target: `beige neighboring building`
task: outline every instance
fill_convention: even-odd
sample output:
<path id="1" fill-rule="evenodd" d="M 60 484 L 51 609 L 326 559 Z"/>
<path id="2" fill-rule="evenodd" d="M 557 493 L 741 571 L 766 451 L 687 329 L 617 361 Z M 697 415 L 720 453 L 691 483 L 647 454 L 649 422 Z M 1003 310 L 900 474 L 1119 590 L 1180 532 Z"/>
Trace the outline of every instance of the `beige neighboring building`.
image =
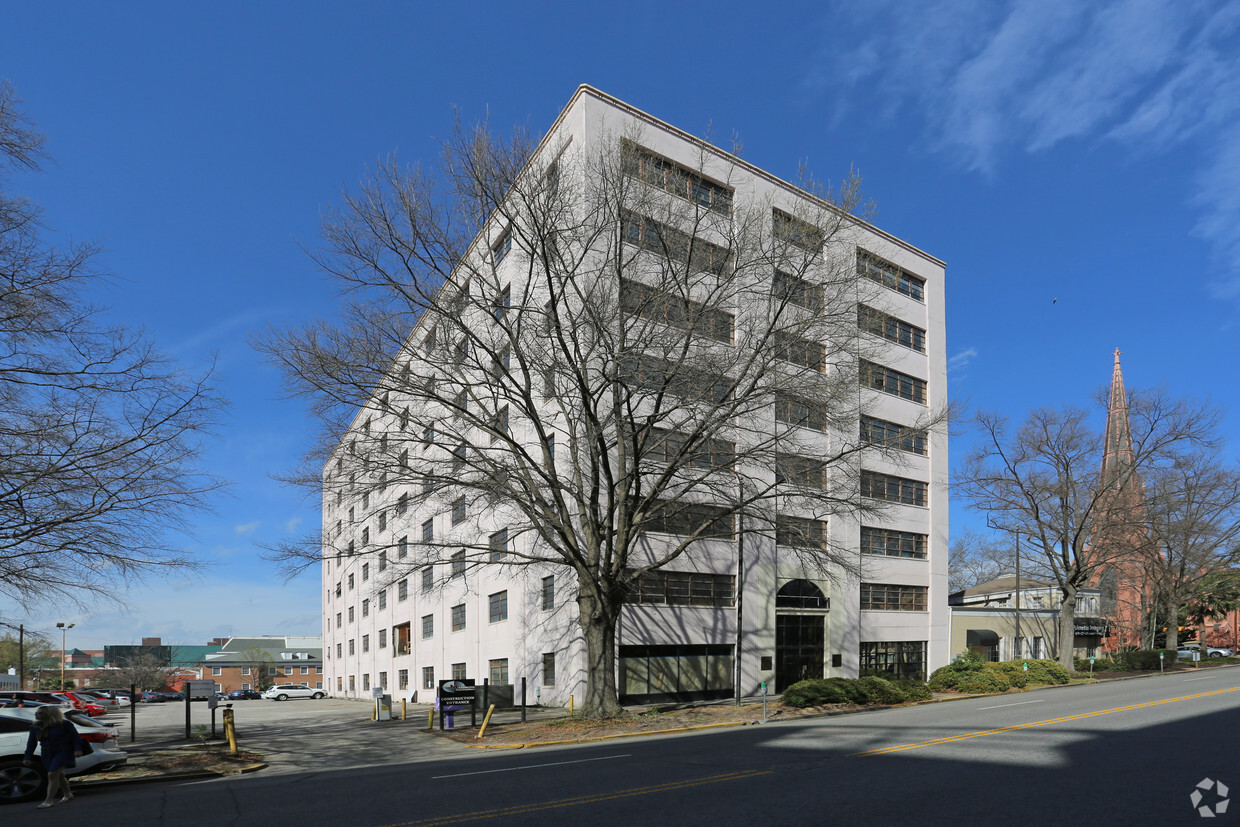
<path id="1" fill-rule="evenodd" d="M 1026 577 L 1018 579 L 1014 576 L 1005 576 L 949 595 L 950 618 L 950 652 L 955 655 L 967 650 L 978 652 L 994 663 L 1023 657 L 1056 659 L 1059 655 L 1057 644 L 1060 626 L 1060 592 L 1054 584 Z M 1097 589 L 1084 589 L 1078 594 L 1076 605 L 1074 657 L 1097 656 L 1106 625 L 1099 615 L 1101 595 Z"/>

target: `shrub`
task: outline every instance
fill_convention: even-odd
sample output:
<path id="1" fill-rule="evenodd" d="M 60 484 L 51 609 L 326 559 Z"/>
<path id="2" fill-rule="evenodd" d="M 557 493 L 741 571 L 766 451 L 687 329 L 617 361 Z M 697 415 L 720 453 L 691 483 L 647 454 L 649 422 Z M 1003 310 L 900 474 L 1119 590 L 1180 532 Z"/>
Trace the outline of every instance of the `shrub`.
<path id="1" fill-rule="evenodd" d="M 973 672 L 963 673 L 957 676 L 955 691 L 976 694 L 1005 692 L 1012 687 L 1007 674 L 995 669 L 983 669 Z"/>
<path id="2" fill-rule="evenodd" d="M 826 683 L 836 687 L 847 698 L 847 702 L 858 704 L 865 704 L 869 702 L 869 695 L 865 686 L 856 679 L 837 677 L 824 679 Z"/>
<path id="3" fill-rule="evenodd" d="M 864 689 L 870 703 L 885 704 L 896 704 L 905 702 L 908 698 L 907 693 L 899 686 L 885 678 L 874 676 L 868 676 L 857 679 L 856 683 Z"/>
<path id="4" fill-rule="evenodd" d="M 892 682 L 897 686 L 904 691 L 908 701 L 922 701 L 932 699 L 933 693 L 926 683 L 919 680 L 907 679 L 899 679 Z"/>
<path id="5" fill-rule="evenodd" d="M 851 699 L 836 685 L 822 679 L 811 679 L 796 683 L 784 690 L 782 700 L 784 704 L 797 708 L 839 703 L 848 703 Z"/>
<path id="6" fill-rule="evenodd" d="M 1006 677 L 1011 688 L 1024 689 L 1033 675 L 1025 673 L 1022 661 L 1009 661 L 997 663 L 986 663 L 986 669 L 997 672 Z"/>
<path id="7" fill-rule="evenodd" d="M 986 666 L 987 662 L 980 654 L 967 650 L 956 656 L 951 663 L 936 670 L 931 676 L 928 685 L 931 691 L 942 691 L 955 689 L 961 678 L 983 670 Z"/>
<path id="8" fill-rule="evenodd" d="M 1160 653 L 1164 656 L 1162 662 L 1167 666 L 1173 666 L 1177 661 L 1177 650 L 1126 650 L 1115 653 L 1112 658 L 1117 666 L 1118 671 L 1129 671 L 1156 670 L 1160 668 Z"/>
<path id="9" fill-rule="evenodd" d="M 1070 680 L 1070 673 L 1058 661 L 1047 659 L 1029 659 L 1015 662 L 1023 668 L 1023 664 L 1027 663 L 1029 668 L 1026 674 L 1029 683 L 1044 685 L 1067 684 Z"/>

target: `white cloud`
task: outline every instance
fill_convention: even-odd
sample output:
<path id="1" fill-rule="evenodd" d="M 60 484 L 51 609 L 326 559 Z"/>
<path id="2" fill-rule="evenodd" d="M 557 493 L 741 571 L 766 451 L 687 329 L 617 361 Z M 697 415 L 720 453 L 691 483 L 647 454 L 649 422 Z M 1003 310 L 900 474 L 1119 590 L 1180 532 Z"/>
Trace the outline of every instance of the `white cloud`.
<path id="1" fill-rule="evenodd" d="M 303 518 L 299 516 L 295 516 L 285 522 L 285 531 L 291 533 L 297 530 L 300 525 L 303 521 Z"/>
<path id="2" fill-rule="evenodd" d="M 1240 70 L 1240 5 L 1194 0 L 1118 0 L 1082 4 L 1075 0 L 941 1 L 914 5 L 893 0 L 885 4 L 866 3 L 862 12 L 840 3 L 833 11 L 844 27 L 854 25 L 849 48 L 824 48 L 805 85 L 809 91 L 824 91 L 830 79 L 845 79 L 841 107 L 848 108 L 848 89 L 867 101 L 868 109 L 909 124 L 911 108 L 922 121 L 926 144 L 951 157 L 965 169 L 991 174 L 1001 167 L 1004 152 L 1042 152 L 1065 142 L 1113 143 L 1137 155 L 1183 150 L 1198 160 L 1197 174 L 1186 181 L 1182 199 L 1200 214 L 1194 231 L 1209 244 L 1227 274 L 1214 281 L 1215 293 L 1240 298 Z"/>
<path id="3" fill-rule="evenodd" d="M 947 367 L 949 372 L 957 370 L 962 370 L 968 366 L 974 358 L 978 357 L 978 352 L 975 348 L 971 347 L 956 354 L 949 358 Z"/>
<path id="4" fill-rule="evenodd" d="M 234 526 L 234 533 L 241 535 L 247 535 L 252 533 L 260 527 L 261 523 L 260 521 L 254 521 Z"/>

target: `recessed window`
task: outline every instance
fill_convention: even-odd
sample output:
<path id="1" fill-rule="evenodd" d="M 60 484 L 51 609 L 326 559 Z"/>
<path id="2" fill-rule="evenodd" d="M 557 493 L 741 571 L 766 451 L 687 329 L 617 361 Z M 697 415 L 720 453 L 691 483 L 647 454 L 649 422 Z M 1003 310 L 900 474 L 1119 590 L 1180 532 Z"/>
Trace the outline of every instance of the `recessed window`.
<path id="1" fill-rule="evenodd" d="M 627 599 L 632 602 L 657 605 L 679 605 L 713 607 L 731 607 L 735 605 L 735 576 L 727 575 L 656 570 L 641 575 L 632 586 Z"/>
<path id="2" fill-rule="evenodd" d="M 507 529 L 503 529 L 490 535 L 489 539 L 490 555 L 490 563 L 500 562 L 508 550 L 508 534 Z"/>
<path id="3" fill-rule="evenodd" d="M 454 552 L 450 559 L 450 578 L 464 577 L 466 567 L 465 550 Z"/>
<path id="4" fill-rule="evenodd" d="M 776 270 L 772 284 L 772 295 L 776 303 L 784 302 L 815 311 L 820 311 L 824 303 L 824 292 L 822 286 L 782 271 Z"/>
<path id="5" fill-rule="evenodd" d="M 496 265 L 500 264 L 510 251 L 512 246 L 512 235 L 510 230 L 505 230 L 496 241 L 492 247 L 493 258 Z"/>
<path id="6" fill-rule="evenodd" d="M 407 579 L 403 579 L 398 582 L 398 602 L 405 601 L 408 597 L 408 583 Z"/>
<path id="7" fill-rule="evenodd" d="M 507 590 L 489 595 L 489 622 L 494 623 L 508 619 L 508 601 Z"/>
<path id="8" fill-rule="evenodd" d="M 428 519 L 422 523 L 422 542 L 427 543 L 432 543 L 434 540 L 434 530 L 433 519 Z"/>
<path id="9" fill-rule="evenodd" d="M 858 324 L 862 330 L 921 353 L 925 353 L 925 331 L 921 328 L 899 319 L 863 305 L 858 305 Z"/>
<path id="10" fill-rule="evenodd" d="M 861 583 L 860 609 L 865 610 L 902 611 L 926 611 L 927 586 L 920 586 L 866 583 Z"/>
<path id="11" fill-rule="evenodd" d="M 452 631 L 460 631 L 466 629 L 466 607 L 463 603 L 451 607 L 451 625 Z"/>
<path id="12" fill-rule="evenodd" d="M 452 501 L 451 508 L 451 519 L 452 525 L 457 525 L 463 522 L 466 518 L 466 504 L 464 496 Z"/>
<path id="13" fill-rule="evenodd" d="M 776 359 L 819 372 L 825 372 L 825 348 L 821 343 L 801 338 L 787 332 L 776 332 L 773 338 L 774 355 Z"/>
<path id="14" fill-rule="evenodd" d="M 508 658 L 494 659 L 489 661 L 490 685 L 507 685 L 509 681 Z"/>
<path id="15" fill-rule="evenodd" d="M 857 249 L 856 267 L 858 275 L 868 278 L 896 292 L 920 302 L 924 302 L 924 288 L 925 280 L 906 271 L 863 250 Z"/>
<path id="16" fill-rule="evenodd" d="M 433 568 L 428 566 L 421 571 L 421 584 L 422 592 L 425 593 L 429 592 L 433 589 L 434 581 Z"/>
<path id="17" fill-rule="evenodd" d="M 878 364 L 862 361 L 860 369 L 860 379 L 862 387 L 866 387 L 908 400 L 924 404 L 926 400 L 926 381 Z"/>
<path id="18" fill-rule="evenodd" d="M 861 477 L 861 496 L 895 503 L 925 507 L 927 503 L 927 482 L 915 480 L 869 471 L 863 471 Z"/>
<path id="19" fill-rule="evenodd" d="M 781 514 L 776 516 L 776 544 L 796 548 L 807 548 L 821 550 L 827 548 L 827 523 L 821 520 L 800 518 Z"/>
<path id="20" fill-rule="evenodd" d="M 422 639 L 428 639 L 433 637 L 434 629 L 434 615 L 427 615 L 422 617 L 421 621 L 422 635 Z"/>
<path id="21" fill-rule="evenodd" d="M 554 576 L 546 576 L 542 578 L 541 599 L 541 606 L 543 610 L 550 610 L 554 609 L 555 603 L 555 580 Z"/>
<path id="22" fill-rule="evenodd" d="M 861 550 L 863 554 L 898 557 L 913 559 L 926 559 L 928 535 L 918 533 L 873 527 L 862 526 L 860 536 Z"/>
<path id="23" fill-rule="evenodd" d="M 556 682 L 556 658 L 555 653 L 543 653 L 542 658 L 542 685 L 547 686 L 554 686 Z"/>
<path id="24" fill-rule="evenodd" d="M 918 429 L 902 426 L 896 423 L 864 415 L 860 422 L 860 437 L 864 443 L 886 448 L 893 448 L 913 454 L 923 455 L 927 453 L 925 432 Z"/>
<path id="25" fill-rule="evenodd" d="M 794 396 L 777 392 L 775 400 L 775 415 L 777 421 L 794 426 L 807 428 L 816 431 L 825 432 L 827 428 L 827 417 L 824 408 L 807 400 Z"/>

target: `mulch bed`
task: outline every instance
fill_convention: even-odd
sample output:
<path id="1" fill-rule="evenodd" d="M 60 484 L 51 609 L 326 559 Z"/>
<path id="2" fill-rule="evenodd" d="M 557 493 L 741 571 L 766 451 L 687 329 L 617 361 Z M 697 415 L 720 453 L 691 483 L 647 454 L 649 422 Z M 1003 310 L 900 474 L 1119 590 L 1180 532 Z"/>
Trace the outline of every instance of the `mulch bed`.
<path id="1" fill-rule="evenodd" d="M 222 775 L 239 774 L 243 768 L 262 762 L 265 758 L 260 754 L 239 749 L 236 754 L 213 748 L 188 747 L 131 754 L 126 765 L 110 772 L 96 773 L 81 777 L 82 781 L 105 780 L 118 780 L 206 772 Z"/>

